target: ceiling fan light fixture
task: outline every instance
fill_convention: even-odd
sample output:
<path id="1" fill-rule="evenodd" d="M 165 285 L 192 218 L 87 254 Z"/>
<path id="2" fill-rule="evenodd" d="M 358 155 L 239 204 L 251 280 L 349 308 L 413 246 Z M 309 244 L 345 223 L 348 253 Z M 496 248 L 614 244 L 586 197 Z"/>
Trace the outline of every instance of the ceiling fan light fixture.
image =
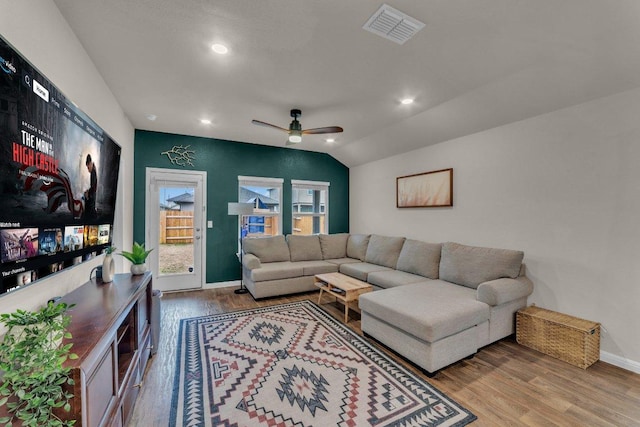
<path id="1" fill-rule="evenodd" d="M 214 52 L 218 54 L 223 55 L 228 53 L 228 49 L 225 45 L 215 43 L 217 44 L 213 44 L 211 47 Z"/>
<path id="2" fill-rule="evenodd" d="M 300 143 L 302 140 L 301 131 L 299 130 L 294 129 L 290 131 L 290 132 L 288 140 L 289 143 Z"/>

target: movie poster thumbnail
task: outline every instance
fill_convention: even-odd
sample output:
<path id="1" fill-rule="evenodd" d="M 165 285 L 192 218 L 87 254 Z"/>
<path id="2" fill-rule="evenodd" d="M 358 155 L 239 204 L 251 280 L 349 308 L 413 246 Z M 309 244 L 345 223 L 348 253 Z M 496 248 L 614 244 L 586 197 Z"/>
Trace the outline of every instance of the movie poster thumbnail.
<path id="1" fill-rule="evenodd" d="M 67 252 L 78 250 L 83 248 L 84 226 L 66 226 L 64 233 L 64 251 Z"/>
<path id="2" fill-rule="evenodd" d="M 54 263 L 49 265 L 49 273 L 54 273 L 60 271 L 62 271 L 64 268 L 64 262 L 57 262 L 59 263 Z"/>
<path id="3" fill-rule="evenodd" d="M 0 258 L 3 263 L 30 258 L 38 255 L 38 228 L 17 228 L 15 229 L 2 229 L 0 232 L 0 243 L 1 247 L 0 254 Z"/>
<path id="4" fill-rule="evenodd" d="M 4 284 L 6 288 L 5 292 L 9 292 L 20 288 L 23 286 L 27 285 L 34 281 L 38 279 L 38 275 L 36 269 L 31 271 L 24 271 L 14 275 L 13 277 L 7 280 Z"/>
<path id="5" fill-rule="evenodd" d="M 84 227 L 84 246 L 87 247 L 94 246 L 98 244 L 98 225 L 88 225 Z"/>
<path id="6" fill-rule="evenodd" d="M 64 235 L 62 227 L 53 227 L 51 228 L 46 228 L 40 229 L 39 236 L 39 255 L 51 255 L 60 252 L 64 252 Z"/>
<path id="7" fill-rule="evenodd" d="M 34 271 L 27 271 L 20 273 L 19 272 L 16 276 L 17 279 L 16 286 L 20 287 L 29 284 L 37 278 L 37 275 L 35 279 L 31 276 L 35 273 L 35 269 Z"/>
<path id="8" fill-rule="evenodd" d="M 108 224 L 103 224 L 98 226 L 98 244 L 108 244 L 110 239 L 110 225 Z"/>

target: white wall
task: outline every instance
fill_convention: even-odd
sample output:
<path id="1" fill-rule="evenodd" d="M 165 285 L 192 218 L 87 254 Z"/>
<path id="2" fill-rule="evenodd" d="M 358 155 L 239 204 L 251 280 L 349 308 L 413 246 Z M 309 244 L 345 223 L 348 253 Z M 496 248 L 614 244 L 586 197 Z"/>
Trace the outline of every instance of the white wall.
<path id="1" fill-rule="evenodd" d="M 132 194 L 134 129 L 84 49 L 67 24 L 52 1 L 48 0 L 0 0 L 0 33 L 12 45 L 111 136 L 122 148 L 121 170 L 118 189 L 117 210 L 114 228 L 114 244 L 120 248 L 131 246 L 133 230 Z M 19 291 L 0 297 L 0 312 L 10 312 L 18 308 L 33 309 L 54 296 L 65 294 L 88 280 L 91 269 L 102 262 L 103 255 L 94 260 L 66 270 L 49 278 L 42 279 L 35 284 Z M 124 271 L 122 257 L 116 257 L 118 271 Z"/>
<path id="2" fill-rule="evenodd" d="M 529 301 L 540 306 L 603 323 L 601 347 L 603 360 L 640 372 L 640 201 L 640 88 L 619 94 L 360 166 L 350 169 L 350 232 L 406 236 L 433 242 L 453 241 L 473 245 L 524 250 L 528 276 L 534 281 L 535 289 Z M 450 208 L 396 209 L 395 204 L 395 177 L 449 167 L 454 167 L 454 206 Z"/>

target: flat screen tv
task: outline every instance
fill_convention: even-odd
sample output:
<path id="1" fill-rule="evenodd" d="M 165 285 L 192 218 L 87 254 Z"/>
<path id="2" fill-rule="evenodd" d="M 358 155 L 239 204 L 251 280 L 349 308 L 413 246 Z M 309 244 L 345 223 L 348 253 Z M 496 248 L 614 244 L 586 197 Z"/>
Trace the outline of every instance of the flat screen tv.
<path id="1" fill-rule="evenodd" d="M 96 256 L 111 245 L 121 147 L 5 40 L 0 36 L 0 296 Z"/>

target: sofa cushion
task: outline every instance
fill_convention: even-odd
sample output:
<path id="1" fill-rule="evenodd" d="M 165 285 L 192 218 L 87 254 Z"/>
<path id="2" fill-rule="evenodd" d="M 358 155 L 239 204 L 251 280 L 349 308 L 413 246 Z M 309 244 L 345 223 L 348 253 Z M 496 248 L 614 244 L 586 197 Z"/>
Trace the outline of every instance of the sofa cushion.
<path id="1" fill-rule="evenodd" d="M 300 261 L 295 263 L 295 265 L 302 268 L 304 276 L 313 276 L 317 274 L 329 273 L 338 271 L 338 265 L 326 261 L 320 260 L 310 260 L 308 261 Z"/>
<path id="2" fill-rule="evenodd" d="M 360 263 L 361 261 L 357 259 L 351 258 L 339 258 L 335 259 L 327 259 L 324 261 L 329 262 L 338 265 L 338 266 L 343 264 L 350 263 Z"/>
<path id="3" fill-rule="evenodd" d="M 242 263 L 244 267 L 250 270 L 258 268 L 262 267 L 259 258 L 252 254 L 245 254 L 242 258 Z"/>
<path id="4" fill-rule="evenodd" d="M 303 266 L 289 261 L 279 262 L 263 263 L 261 267 L 256 269 L 250 270 L 250 277 L 255 282 L 273 280 L 292 278 L 303 276 Z"/>
<path id="5" fill-rule="evenodd" d="M 386 270 L 384 271 L 378 271 L 370 272 L 367 277 L 367 281 L 371 284 L 383 288 L 387 288 L 421 282 L 429 281 L 425 277 L 402 271 L 396 270 Z"/>
<path id="6" fill-rule="evenodd" d="M 490 309 L 488 305 L 476 300 L 476 292 L 472 289 L 439 280 L 434 280 L 424 283 L 419 283 L 406 285 L 360 295 L 359 300 L 359 306 L 361 310 L 386 322 L 420 339 L 431 343 L 459 332 L 489 320 Z"/>
<path id="7" fill-rule="evenodd" d="M 345 263 L 340 265 L 339 270 L 342 273 L 347 275 L 358 279 L 362 281 L 367 281 L 368 274 L 375 271 L 380 271 L 391 270 L 390 268 L 382 266 L 375 264 L 366 263 L 362 262 L 356 263 Z"/>
<path id="8" fill-rule="evenodd" d="M 242 248 L 245 253 L 250 253 L 259 258 L 261 263 L 277 262 L 286 261 L 290 261 L 290 254 L 288 245 L 283 235 L 277 235 L 277 236 L 250 238 L 244 238 L 242 241 Z"/>
<path id="9" fill-rule="evenodd" d="M 349 237 L 349 233 L 339 233 L 337 234 L 323 234 L 319 235 L 320 242 L 323 259 L 338 259 L 346 257 L 347 247 L 347 242 Z"/>
<path id="10" fill-rule="evenodd" d="M 441 255 L 442 244 L 438 243 L 431 243 L 410 239 L 406 239 L 400 252 L 396 266 L 398 270 L 423 276 L 432 279 L 438 279 L 439 275 L 439 267 Z"/>
<path id="11" fill-rule="evenodd" d="M 333 259 L 325 259 L 325 261 L 335 264 L 339 266 L 343 264 L 351 264 L 359 262 L 363 262 L 358 259 L 352 258 L 335 258 Z"/>
<path id="12" fill-rule="evenodd" d="M 490 305 L 495 306 L 507 303 L 524 297 L 528 297 L 533 291 L 533 283 L 527 278 L 520 275 L 517 279 L 503 278 L 481 283 L 477 289 L 477 299 Z"/>
<path id="13" fill-rule="evenodd" d="M 356 234 L 351 234 L 348 238 L 346 252 L 346 256 L 350 258 L 354 258 L 359 260 L 364 261 L 369 241 L 370 235 Z"/>
<path id="14" fill-rule="evenodd" d="M 440 279 L 476 289 L 480 283 L 501 278 L 514 278 L 518 276 L 524 255 L 523 251 L 469 246 L 451 242 L 443 243 L 439 273 Z"/>
<path id="15" fill-rule="evenodd" d="M 376 235 L 372 235 L 369 240 L 364 261 L 369 263 L 376 264 L 391 268 L 395 268 L 401 250 L 405 239 L 404 237 L 393 237 Z"/>
<path id="16" fill-rule="evenodd" d="M 316 235 L 288 235 L 287 240 L 289 248 L 291 261 L 323 260 L 319 237 Z"/>

